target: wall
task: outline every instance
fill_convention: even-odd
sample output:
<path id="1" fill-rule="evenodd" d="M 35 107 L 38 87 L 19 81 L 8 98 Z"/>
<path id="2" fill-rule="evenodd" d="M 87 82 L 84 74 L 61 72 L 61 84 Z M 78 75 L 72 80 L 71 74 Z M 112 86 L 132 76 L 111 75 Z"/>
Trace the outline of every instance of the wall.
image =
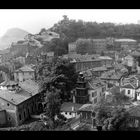
<path id="1" fill-rule="evenodd" d="M 17 125 L 17 121 L 15 120 L 17 120 L 16 111 L 17 110 L 16 106 L 5 100 L 1 98 L 0 99 L 0 107 L 5 110 L 6 110 L 7 117 L 7 121 L 8 125 L 13 126 Z"/>
<path id="2" fill-rule="evenodd" d="M 125 95 L 131 98 L 135 98 L 135 90 L 134 89 L 122 88 L 121 87 L 121 91 L 125 90 Z M 128 90 L 130 90 L 130 94 L 128 94 Z"/>
<path id="3" fill-rule="evenodd" d="M 95 98 L 97 98 L 97 103 L 100 101 L 103 96 L 104 92 L 102 90 L 103 87 L 100 87 L 96 89 L 92 89 L 88 90 L 89 97 L 89 101 L 93 103 L 94 104 L 96 104 L 94 101 Z M 92 93 L 95 92 L 97 93 L 97 96 L 93 97 L 92 98 Z M 105 89 L 106 89 L 106 88 L 105 87 Z"/>
<path id="4" fill-rule="evenodd" d="M 39 110 L 38 104 L 38 100 L 40 95 L 38 94 L 28 100 L 22 103 L 18 106 L 17 113 L 17 117 L 18 125 L 22 124 L 24 121 L 28 119 L 31 115 L 36 114 Z"/>
<path id="5" fill-rule="evenodd" d="M 77 113 L 75 112 L 61 112 L 62 116 L 63 115 L 68 119 L 76 117 L 78 117 Z"/>
<path id="6" fill-rule="evenodd" d="M 6 111 L 4 110 L 0 110 L 0 126 L 6 126 L 7 122 Z"/>
<path id="7" fill-rule="evenodd" d="M 16 72 L 15 74 L 14 72 L 14 77 L 15 81 L 19 81 L 18 80 L 22 82 L 22 81 L 30 79 L 34 79 L 35 77 L 34 72 Z"/>

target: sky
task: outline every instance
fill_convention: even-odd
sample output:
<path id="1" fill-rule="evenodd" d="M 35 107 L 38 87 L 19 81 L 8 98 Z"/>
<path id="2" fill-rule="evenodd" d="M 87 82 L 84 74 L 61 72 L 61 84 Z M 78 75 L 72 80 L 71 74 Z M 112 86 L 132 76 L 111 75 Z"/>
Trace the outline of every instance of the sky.
<path id="1" fill-rule="evenodd" d="M 7 9 L 1 9 L 0 12 L 0 36 L 2 36 L 8 29 L 13 28 L 20 28 L 25 30 L 29 32 L 34 34 L 39 32 L 41 28 L 47 28 L 45 29 L 52 27 L 52 26 L 63 18 L 63 15 L 66 15 L 70 18 L 68 19 L 73 19 L 77 20 L 81 19 L 85 21 L 95 21 L 99 23 L 104 22 L 110 22 L 119 24 L 120 23 L 124 24 L 131 23 L 137 23 L 140 18 L 140 9 L 114 9 L 23 9 L 25 10 L 17 9 L 11 9 L 13 10 Z"/>

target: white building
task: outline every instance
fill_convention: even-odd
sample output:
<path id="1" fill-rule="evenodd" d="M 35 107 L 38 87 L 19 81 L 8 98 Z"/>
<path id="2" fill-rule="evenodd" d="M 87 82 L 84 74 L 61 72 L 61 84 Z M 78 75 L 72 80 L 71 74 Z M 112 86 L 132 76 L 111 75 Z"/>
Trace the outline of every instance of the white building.
<path id="1" fill-rule="evenodd" d="M 66 102 L 62 104 L 61 109 L 61 114 L 63 115 L 68 119 L 72 118 L 76 118 L 80 117 L 80 114 L 78 112 L 79 108 L 83 105 L 79 104 L 78 104 L 70 102 Z"/>
<path id="2" fill-rule="evenodd" d="M 14 72 L 14 80 L 17 81 L 22 82 L 26 80 L 34 80 L 35 78 L 35 73 L 34 69 L 33 69 L 29 66 L 25 66 L 20 68 Z"/>

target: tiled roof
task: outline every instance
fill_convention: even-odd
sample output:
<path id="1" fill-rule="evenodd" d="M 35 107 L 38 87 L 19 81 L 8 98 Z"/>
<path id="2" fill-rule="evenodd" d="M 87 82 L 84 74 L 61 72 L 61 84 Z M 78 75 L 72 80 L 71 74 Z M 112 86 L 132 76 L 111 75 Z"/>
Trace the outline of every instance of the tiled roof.
<path id="1" fill-rule="evenodd" d="M 26 80 L 26 81 L 19 83 L 19 86 L 23 89 L 29 92 L 30 93 L 32 93 L 32 95 L 37 95 L 35 94 L 39 93 L 39 87 L 38 83 L 37 83 L 32 80 Z"/>
<path id="2" fill-rule="evenodd" d="M 99 88 L 106 85 L 105 84 L 105 83 L 99 79 L 93 79 L 92 77 L 92 79 L 88 81 L 88 87 L 91 89 L 95 89 Z"/>
<path id="3" fill-rule="evenodd" d="M 128 110 L 128 111 L 130 115 L 131 116 L 136 117 L 140 117 L 140 105 L 133 107 Z"/>
<path id="4" fill-rule="evenodd" d="M 100 67 L 97 67 L 92 69 L 92 71 L 106 71 L 108 69 L 104 66 Z"/>
<path id="5" fill-rule="evenodd" d="M 106 72 L 102 74 L 100 78 L 103 79 L 107 79 L 118 80 L 122 77 L 122 73 L 118 72 L 116 72 L 113 70 Z"/>
<path id="6" fill-rule="evenodd" d="M 0 84 L 0 86 L 8 86 L 9 85 L 10 86 L 19 84 L 17 82 L 13 81 L 4 81 L 4 82 Z"/>
<path id="7" fill-rule="evenodd" d="M 70 102 L 67 102 L 63 103 L 61 107 L 61 111 L 66 112 L 77 112 L 82 105 L 83 104 L 79 104 Z M 72 107 L 74 107 L 74 110 L 72 110 Z"/>
<path id="8" fill-rule="evenodd" d="M 91 104 L 85 104 L 78 110 L 81 111 L 87 111 L 91 112 L 94 111 L 95 105 Z"/>
<path id="9" fill-rule="evenodd" d="M 26 100 L 39 93 L 39 88 L 38 84 L 31 80 L 27 80 L 21 83 L 19 83 L 19 85 L 21 88 L 21 90 L 17 92 L 15 91 L 4 90 L 0 90 L 0 98 L 2 98 L 16 105 L 20 104 L 20 103 L 25 101 Z"/>
<path id="10" fill-rule="evenodd" d="M 17 70 L 16 71 L 16 72 L 20 71 L 27 72 L 34 72 L 34 68 L 33 70 L 30 66 L 25 65 L 27 66 L 24 66 L 20 68 Z"/>
<path id="11" fill-rule="evenodd" d="M 21 103 L 30 98 L 31 98 L 30 92 L 29 94 L 27 91 L 22 90 L 17 93 L 16 92 L 16 91 L 2 90 L 0 90 L 0 98 L 1 98 L 15 105 L 17 105 Z"/>

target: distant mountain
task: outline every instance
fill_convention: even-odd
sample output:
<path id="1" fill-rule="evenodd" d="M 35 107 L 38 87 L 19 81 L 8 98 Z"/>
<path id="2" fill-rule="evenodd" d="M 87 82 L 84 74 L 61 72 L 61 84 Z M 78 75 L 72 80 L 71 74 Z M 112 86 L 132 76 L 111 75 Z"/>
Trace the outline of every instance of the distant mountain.
<path id="1" fill-rule="evenodd" d="M 0 39 L 0 50 L 2 50 L 10 47 L 10 46 L 12 42 L 16 42 L 20 40 L 23 40 L 26 35 L 29 34 L 27 31 L 17 28 L 12 28 L 8 30 L 7 31 Z"/>

